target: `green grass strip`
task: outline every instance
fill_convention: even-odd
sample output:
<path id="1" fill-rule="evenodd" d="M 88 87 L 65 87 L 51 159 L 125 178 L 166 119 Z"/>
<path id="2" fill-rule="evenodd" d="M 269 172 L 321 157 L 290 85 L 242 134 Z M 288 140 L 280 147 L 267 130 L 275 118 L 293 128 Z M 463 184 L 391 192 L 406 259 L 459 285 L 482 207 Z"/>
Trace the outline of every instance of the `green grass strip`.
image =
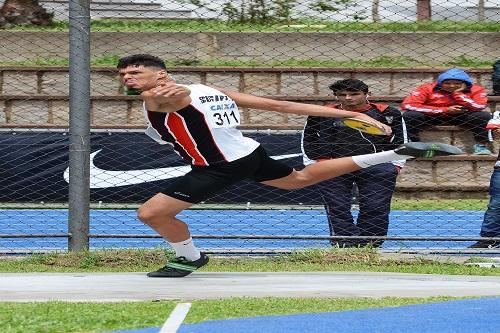
<path id="1" fill-rule="evenodd" d="M 487 208 L 488 199 L 403 199 L 395 197 L 392 201 L 391 210 L 401 210 L 405 211 L 420 210 L 470 210 L 483 211 Z M 68 209 L 67 203 L 44 203 L 43 205 L 30 203 L 24 203 L 20 204 L 12 203 L 0 203 L 0 209 L 14 209 L 19 210 L 42 209 Z M 317 205 L 313 206 L 295 205 L 270 205 L 266 204 L 262 205 L 256 204 L 251 205 L 250 210 L 257 209 L 268 209 L 283 210 L 294 209 L 299 211 L 305 209 L 316 209 L 323 210 L 323 206 Z M 247 208 L 246 204 L 222 204 L 201 204 L 193 206 L 192 210 L 212 209 L 221 210 L 246 210 Z M 137 209 L 139 204 L 123 204 L 117 203 L 98 205 L 91 202 L 91 209 Z"/>
<path id="2" fill-rule="evenodd" d="M 465 262 L 475 262 L 488 260 L 488 258 L 465 258 L 460 260 L 451 256 L 441 260 L 436 260 L 431 257 L 421 256 L 393 255 L 384 255 L 370 248 L 352 249 L 344 249 L 331 248 L 298 251 L 290 254 L 260 257 L 250 256 L 211 256 L 210 263 L 200 269 L 200 271 L 225 272 L 305 272 L 320 271 L 324 272 L 341 271 L 374 272 L 388 272 L 434 274 L 500 276 L 500 269 L 466 265 Z M 172 253 L 163 249 L 146 250 L 142 249 L 127 249 L 123 250 L 104 250 L 73 253 L 62 253 L 40 254 L 21 257 L 6 257 L 0 258 L 0 272 L 146 272 L 156 270 L 165 264 Z"/>
<path id="3" fill-rule="evenodd" d="M 391 210 L 401 210 L 405 211 L 422 210 L 452 210 L 461 211 L 465 210 L 480 211 L 486 210 L 488 199 L 411 199 L 413 200 L 393 198 L 391 206 Z"/>
<path id="4" fill-rule="evenodd" d="M 8 302 L 0 303 L 0 321 L 2 328 L 2 333 L 22 333 L 31 332 L 42 333 L 103 332 L 124 329 L 134 329 L 161 326 L 177 303 L 169 300 L 156 302 L 148 302 L 86 303 L 51 302 L 23 303 L 16 303 Z M 316 298 L 312 299 L 302 298 L 234 298 L 218 300 L 207 300 L 193 301 L 192 306 L 184 323 L 188 324 L 214 320 L 245 317 L 329 312 L 400 306 L 450 300 L 455 299 L 448 297 L 418 298 L 401 298 L 389 297 L 380 299 L 366 298 Z"/>
<path id="5" fill-rule="evenodd" d="M 353 69 L 358 68 L 437 68 L 461 67 L 472 69 L 490 68 L 496 59 L 479 59 L 462 56 L 454 58 L 447 62 L 424 62 L 410 57 L 404 56 L 388 57 L 390 56 L 382 56 L 377 58 L 365 60 L 351 60 L 347 61 L 325 60 L 303 59 L 288 59 L 268 61 L 254 60 L 227 60 L 215 58 L 213 59 L 192 59 L 186 58 L 168 59 L 164 59 L 167 67 L 241 67 L 264 68 L 294 68 L 298 67 L 313 68 L 320 68 L 324 67 Z M 32 58 L 18 61 L 1 61 L 0 66 L 69 66 L 69 60 L 60 58 Z M 97 67 L 115 67 L 120 57 L 117 55 L 108 55 L 101 57 L 95 57 L 91 59 L 91 65 Z"/>
<path id="6" fill-rule="evenodd" d="M 111 32 L 115 31 L 124 32 L 499 32 L 500 28 L 497 22 L 476 22 L 447 20 L 441 21 L 419 22 L 382 22 L 378 23 L 368 22 L 341 22 L 330 20 L 319 20 L 297 19 L 289 22 L 272 22 L 264 24 L 258 23 L 236 23 L 214 20 L 92 20 L 91 25 L 91 32 Z M 69 22 L 57 21 L 50 27 L 43 27 L 31 25 L 19 25 L 6 28 L 7 31 L 69 31 Z"/>

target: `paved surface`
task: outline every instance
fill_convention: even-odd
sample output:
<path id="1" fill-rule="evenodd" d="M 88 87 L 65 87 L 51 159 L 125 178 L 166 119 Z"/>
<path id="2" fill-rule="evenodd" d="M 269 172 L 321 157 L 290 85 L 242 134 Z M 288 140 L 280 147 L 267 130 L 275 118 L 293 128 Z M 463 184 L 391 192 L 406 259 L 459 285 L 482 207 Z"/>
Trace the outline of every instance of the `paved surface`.
<path id="1" fill-rule="evenodd" d="M 74 301 L 120 301 L 213 299 L 231 297 L 262 297 L 266 296 L 285 297 L 383 297 L 387 296 L 410 297 L 451 296 L 500 296 L 500 277 L 429 275 L 393 273 L 325 272 L 303 273 L 299 272 L 283 273 L 237 273 L 199 272 L 182 279 L 161 279 L 147 278 L 144 273 L 0 273 L 0 301 L 46 301 L 51 300 Z"/>

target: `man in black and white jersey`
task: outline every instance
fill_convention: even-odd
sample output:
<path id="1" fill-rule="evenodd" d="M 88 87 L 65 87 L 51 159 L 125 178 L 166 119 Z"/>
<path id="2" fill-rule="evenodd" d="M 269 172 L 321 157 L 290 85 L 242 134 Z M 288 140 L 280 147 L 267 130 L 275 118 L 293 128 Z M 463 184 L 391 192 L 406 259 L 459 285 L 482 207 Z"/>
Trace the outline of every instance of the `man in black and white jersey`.
<path id="1" fill-rule="evenodd" d="M 180 277 L 188 275 L 208 262 L 208 257 L 194 246 L 187 225 L 176 217 L 180 212 L 205 199 L 227 186 L 244 179 L 249 179 L 281 189 L 298 189 L 315 183 L 377 164 L 416 157 L 446 155 L 461 153 L 460 149 L 448 145 L 417 143 L 402 145 L 396 149 L 379 153 L 327 160 L 310 165 L 301 170 L 296 170 L 269 157 L 264 149 L 255 140 L 244 137 L 237 127 L 240 123 L 239 107 L 305 115 L 344 118 L 356 118 L 368 121 L 382 128 L 390 135 L 391 128 L 362 113 L 342 110 L 315 105 L 273 100 L 232 91 L 220 90 L 199 84 L 189 86 L 178 84 L 168 75 L 164 62 L 158 58 L 144 53 L 121 58 L 117 65 L 121 81 L 127 88 L 139 91 L 144 103 L 144 113 L 149 125 L 146 133 L 161 144 L 170 144 L 177 153 L 192 166 L 192 170 L 185 175 L 177 178 L 162 191 L 145 202 L 138 210 L 138 218 L 159 233 L 175 249 L 176 259 L 170 261 L 166 266 L 147 275 L 151 277 Z"/>

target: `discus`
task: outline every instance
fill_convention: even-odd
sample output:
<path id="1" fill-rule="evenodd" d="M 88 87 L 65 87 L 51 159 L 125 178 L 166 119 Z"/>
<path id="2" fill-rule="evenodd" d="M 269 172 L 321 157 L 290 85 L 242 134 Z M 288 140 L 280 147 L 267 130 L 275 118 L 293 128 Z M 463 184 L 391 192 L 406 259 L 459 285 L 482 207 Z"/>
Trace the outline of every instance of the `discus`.
<path id="1" fill-rule="evenodd" d="M 384 129 L 373 124 L 367 121 L 354 118 L 346 118 L 342 120 L 342 123 L 348 127 L 370 134 L 377 135 L 385 135 L 387 134 Z"/>

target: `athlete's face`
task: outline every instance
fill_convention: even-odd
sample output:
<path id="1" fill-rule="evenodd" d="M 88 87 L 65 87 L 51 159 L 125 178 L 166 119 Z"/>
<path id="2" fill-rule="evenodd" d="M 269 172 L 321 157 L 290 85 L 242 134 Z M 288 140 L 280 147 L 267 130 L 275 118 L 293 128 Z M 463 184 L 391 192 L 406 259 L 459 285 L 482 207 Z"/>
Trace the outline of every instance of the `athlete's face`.
<path id="1" fill-rule="evenodd" d="M 342 105 L 343 107 L 347 107 L 354 110 L 365 106 L 367 102 L 367 94 L 361 91 L 340 90 L 336 92 L 336 96 L 338 100 Z"/>
<path id="2" fill-rule="evenodd" d="M 128 67 L 119 69 L 119 73 L 121 82 L 124 85 L 128 88 L 138 89 L 143 91 L 151 89 L 155 87 L 160 80 L 164 80 L 167 78 L 165 70 L 160 68 L 152 67 L 145 67 L 142 65 L 137 66 L 135 65 L 129 65 Z"/>

